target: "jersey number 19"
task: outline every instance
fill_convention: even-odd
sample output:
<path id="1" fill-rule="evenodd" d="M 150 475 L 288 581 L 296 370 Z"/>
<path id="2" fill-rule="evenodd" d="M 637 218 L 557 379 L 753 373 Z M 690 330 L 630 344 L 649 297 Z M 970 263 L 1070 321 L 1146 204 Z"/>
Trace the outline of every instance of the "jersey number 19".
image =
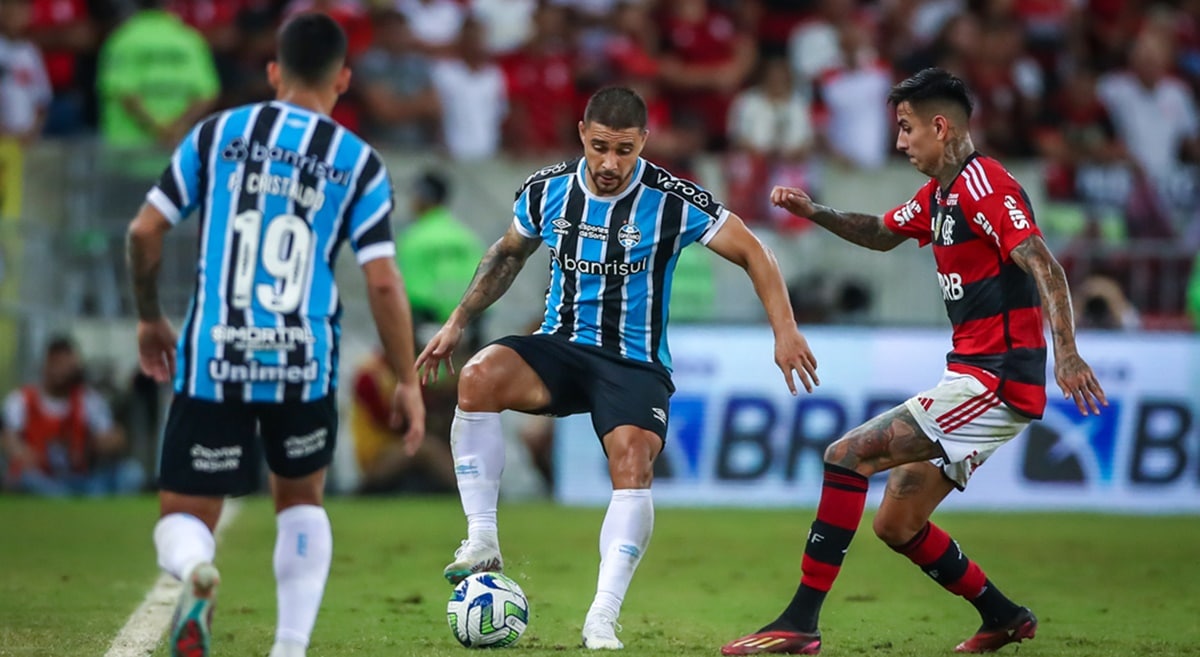
<path id="1" fill-rule="evenodd" d="M 304 298 L 304 289 L 310 263 L 313 238 L 310 227 L 304 219 L 295 215 L 281 214 L 269 220 L 265 232 L 262 231 L 263 213 L 258 210 L 248 210 L 236 215 L 232 226 L 239 239 L 233 275 L 233 293 L 231 302 L 234 308 L 247 309 L 255 293 L 261 306 L 270 312 L 287 313 L 295 312 Z M 275 282 L 253 285 L 260 258 L 265 273 L 275 278 Z M 259 247 L 260 235 L 262 239 L 261 256 Z"/>

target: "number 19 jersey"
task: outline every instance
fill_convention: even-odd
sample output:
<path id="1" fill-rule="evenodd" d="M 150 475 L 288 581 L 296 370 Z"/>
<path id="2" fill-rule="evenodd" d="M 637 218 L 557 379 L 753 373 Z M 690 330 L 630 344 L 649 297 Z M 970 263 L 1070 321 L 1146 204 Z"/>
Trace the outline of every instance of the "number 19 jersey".
<path id="1" fill-rule="evenodd" d="M 248 402 L 313 401 L 336 390 L 341 306 L 332 268 L 341 244 L 348 240 L 360 264 L 395 254 L 389 218 L 393 206 L 391 182 L 381 158 L 367 144 L 329 118 L 277 100 L 226 110 L 199 123 L 178 147 L 156 186 L 147 194 L 147 201 L 174 224 L 195 213 L 200 223 L 195 292 L 179 337 L 174 387 L 177 394 L 210 401 L 237 400 Z"/>

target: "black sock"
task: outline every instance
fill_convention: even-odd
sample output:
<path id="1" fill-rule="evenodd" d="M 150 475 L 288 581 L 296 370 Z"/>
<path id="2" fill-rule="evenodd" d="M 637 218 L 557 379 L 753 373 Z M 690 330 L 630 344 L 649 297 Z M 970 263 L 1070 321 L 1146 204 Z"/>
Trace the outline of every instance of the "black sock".
<path id="1" fill-rule="evenodd" d="M 980 614 L 984 627 L 992 628 L 1003 626 L 1013 619 L 1020 611 L 1020 607 L 1010 600 L 997 588 L 993 585 L 991 581 L 987 580 L 982 593 L 970 601 Z"/>
<path id="2" fill-rule="evenodd" d="M 776 620 L 760 630 L 759 632 L 781 630 L 811 633 L 817 631 L 818 619 L 820 610 L 827 593 L 802 584 L 801 583 L 788 606 Z"/>

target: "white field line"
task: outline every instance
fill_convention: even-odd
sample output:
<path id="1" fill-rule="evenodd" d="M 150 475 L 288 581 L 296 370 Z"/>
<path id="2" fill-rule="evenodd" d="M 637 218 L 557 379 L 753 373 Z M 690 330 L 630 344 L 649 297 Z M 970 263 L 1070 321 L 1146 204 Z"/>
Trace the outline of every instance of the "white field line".
<path id="1" fill-rule="evenodd" d="M 181 591 L 181 583 L 169 574 L 162 573 L 110 645 L 104 657 L 149 657 L 154 652 L 166 629 Z M 241 510 L 242 502 L 237 499 L 230 499 L 225 502 L 215 533 L 217 540 L 234 520 Z"/>

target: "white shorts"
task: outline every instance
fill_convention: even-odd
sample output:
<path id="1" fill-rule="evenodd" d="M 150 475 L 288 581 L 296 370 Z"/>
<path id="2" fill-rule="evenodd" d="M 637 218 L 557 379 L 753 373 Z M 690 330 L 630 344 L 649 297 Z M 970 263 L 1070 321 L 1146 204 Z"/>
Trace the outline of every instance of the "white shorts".
<path id="1" fill-rule="evenodd" d="M 960 489 L 964 488 L 975 469 L 987 460 L 996 449 L 1018 435 L 1030 422 L 1030 418 L 1015 412 L 973 376 L 947 370 L 937 386 L 906 400 L 905 406 L 929 438 L 940 444 L 946 457 L 932 460 Z"/>

